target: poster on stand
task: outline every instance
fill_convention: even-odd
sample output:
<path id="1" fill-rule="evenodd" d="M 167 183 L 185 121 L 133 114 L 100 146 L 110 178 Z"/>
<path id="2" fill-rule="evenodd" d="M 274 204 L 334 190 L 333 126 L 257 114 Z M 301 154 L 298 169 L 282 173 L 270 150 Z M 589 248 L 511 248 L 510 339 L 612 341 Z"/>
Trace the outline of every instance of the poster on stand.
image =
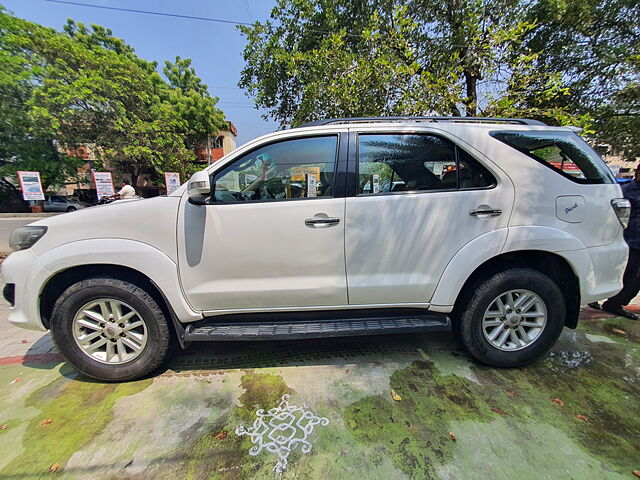
<path id="1" fill-rule="evenodd" d="M 39 172 L 29 171 L 17 171 L 21 188 L 23 194 L 23 198 L 25 201 L 36 200 L 43 200 L 45 199 Z"/>
<path id="2" fill-rule="evenodd" d="M 305 174 L 306 180 L 307 195 L 305 195 L 309 198 L 312 198 L 317 196 L 317 186 L 316 175 L 314 174 Z"/>
<path id="3" fill-rule="evenodd" d="M 380 175 L 378 174 L 373 174 L 372 177 L 373 193 L 379 193 L 380 191 Z"/>
<path id="4" fill-rule="evenodd" d="M 115 193 L 111 172 L 93 172 L 93 176 L 94 184 L 96 189 L 98 200 L 100 200 L 104 197 L 114 195 Z"/>
<path id="5" fill-rule="evenodd" d="M 168 196 L 180 187 L 180 174 L 173 172 L 164 172 L 165 180 L 166 192 Z"/>

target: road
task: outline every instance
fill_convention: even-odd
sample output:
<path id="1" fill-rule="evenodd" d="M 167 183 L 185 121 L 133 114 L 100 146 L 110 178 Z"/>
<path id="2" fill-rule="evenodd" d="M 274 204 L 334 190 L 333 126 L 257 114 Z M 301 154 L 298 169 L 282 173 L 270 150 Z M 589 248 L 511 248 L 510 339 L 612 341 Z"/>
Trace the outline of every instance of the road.
<path id="1" fill-rule="evenodd" d="M 41 218 L 27 217 L 20 217 L 16 218 L 0 218 L 0 254 L 10 252 L 9 244 L 9 240 L 11 232 L 15 229 L 33 222 L 38 220 Z"/>

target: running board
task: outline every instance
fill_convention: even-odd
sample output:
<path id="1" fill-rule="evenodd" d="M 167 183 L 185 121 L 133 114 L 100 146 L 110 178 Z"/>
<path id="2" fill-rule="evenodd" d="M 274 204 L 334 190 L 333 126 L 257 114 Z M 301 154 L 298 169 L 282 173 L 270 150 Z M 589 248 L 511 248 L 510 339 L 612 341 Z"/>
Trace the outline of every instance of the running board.
<path id="1" fill-rule="evenodd" d="M 184 337 L 184 342 L 201 341 L 245 341 L 334 337 L 356 336 L 441 331 L 448 331 L 451 327 L 451 322 L 448 316 L 444 314 L 433 313 L 425 315 L 415 316 L 317 320 L 307 321 L 244 321 L 240 322 L 212 321 L 203 324 L 199 322 L 199 326 L 189 325 L 185 328 Z"/>

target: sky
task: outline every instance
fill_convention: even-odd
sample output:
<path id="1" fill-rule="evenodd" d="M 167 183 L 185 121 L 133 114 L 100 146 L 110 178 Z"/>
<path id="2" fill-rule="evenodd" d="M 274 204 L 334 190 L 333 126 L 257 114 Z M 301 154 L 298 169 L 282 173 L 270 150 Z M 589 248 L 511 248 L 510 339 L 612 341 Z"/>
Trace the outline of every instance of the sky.
<path id="1" fill-rule="evenodd" d="M 255 109 L 252 99 L 237 86 L 244 63 L 242 54 L 246 41 L 234 25 L 197 20 L 175 18 L 53 3 L 42 0 L 0 0 L 2 5 L 19 17 L 60 30 L 68 18 L 88 24 L 94 23 L 110 28 L 115 36 L 121 38 L 134 48 L 138 56 L 148 60 L 158 60 L 159 67 L 164 65 L 164 60 L 174 60 L 176 56 L 191 58 L 197 74 L 208 85 L 210 93 L 220 99 L 218 105 L 225 113 L 227 118 L 235 124 L 238 130 L 237 145 L 241 145 L 257 137 L 278 130 L 277 122 L 264 120 L 261 116 L 266 111 Z M 69 0 L 80 3 L 221 19 L 238 22 L 266 21 L 276 0 L 181 0 Z"/>

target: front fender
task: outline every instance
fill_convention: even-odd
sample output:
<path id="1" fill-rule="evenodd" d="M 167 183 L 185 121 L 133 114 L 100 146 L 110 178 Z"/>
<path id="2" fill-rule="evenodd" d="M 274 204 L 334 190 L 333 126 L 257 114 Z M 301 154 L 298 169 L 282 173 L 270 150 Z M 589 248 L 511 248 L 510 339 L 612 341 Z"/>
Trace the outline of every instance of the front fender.
<path id="1" fill-rule="evenodd" d="M 177 265 L 169 257 L 159 250 L 147 244 L 138 241 L 114 238 L 104 238 L 77 241 L 64 244 L 46 251 L 39 258 L 40 264 L 49 271 L 55 274 L 74 267 L 92 264 L 117 265 L 133 269 L 147 276 L 160 290 L 170 304 L 179 320 L 185 322 L 200 320 L 203 316 L 198 312 L 193 310 L 186 300 L 181 288 L 178 277 Z"/>

